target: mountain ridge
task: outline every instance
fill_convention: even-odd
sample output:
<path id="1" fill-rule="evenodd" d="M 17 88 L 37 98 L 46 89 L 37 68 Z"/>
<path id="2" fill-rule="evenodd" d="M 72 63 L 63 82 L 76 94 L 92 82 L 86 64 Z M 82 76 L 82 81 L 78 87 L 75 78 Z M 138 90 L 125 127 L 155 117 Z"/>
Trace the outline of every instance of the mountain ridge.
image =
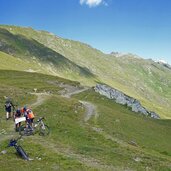
<path id="1" fill-rule="evenodd" d="M 30 53 L 25 60 L 31 60 L 29 61 L 35 64 L 34 69 L 30 66 L 27 70 L 39 70 L 40 67 L 42 73 L 61 76 L 68 79 L 80 81 L 84 85 L 94 86 L 96 83 L 101 82 L 120 90 L 133 97 L 141 101 L 142 104 L 151 110 L 161 114 L 162 117 L 166 118 L 170 118 L 171 106 L 171 94 L 168 92 L 171 88 L 171 74 L 170 70 L 166 67 L 151 60 L 147 60 L 140 58 L 135 58 L 134 55 L 130 54 L 125 55 L 118 58 L 114 56 L 109 54 L 105 54 L 89 45 L 80 42 L 67 39 L 60 38 L 53 34 L 45 31 L 37 31 L 31 28 L 25 28 L 14 26 L 2 26 L 1 24 L 0 28 L 6 29 L 10 34 L 15 35 L 21 35 L 25 38 L 31 40 L 31 48 L 35 41 L 38 43 L 38 47 L 31 49 L 30 50 L 31 56 Z M 60 66 L 60 60 L 53 61 L 56 54 L 64 57 L 63 59 L 69 60 L 69 67 L 65 66 L 66 62 L 62 60 L 64 67 L 61 67 L 61 70 L 57 67 Z M 11 55 L 17 57 L 24 53 L 22 51 L 26 52 L 20 44 L 14 44 L 14 49 L 19 49 L 19 54 L 13 54 Z M 42 59 L 41 50 L 44 56 L 51 54 L 51 59 L 47 59 L 44 64 L 40 59 Z M 0 48 L 6 53 L 10 54 L 11 53 L 7 51 L 12 47 L 8 46 L 6 52 L 2 48 L 2 38 Z M 26 51 L 30 48 L 26 43 Z M 8 42 L 12 41 L 11 38 L 5 40 Z M 23 43 L 22 37 L 19 37 L 19 40 Z M 37 51 L 37 58 L 33 55 Z M 55 63 L 58 65 L 56 66 L 52 65 L 50 65 Z M 1 34 L 1 38 L 5 35 Z M 38 65 L 43 65 L 41 67 Z"/>
<path id="2" fill-rule="evenodd" d="M 128 170 L 149 171 L 171 170 L 171 151 L 170 147 L 171 137 L 171 120 L 167 119 L 155 119 L 141 115 L 131 111 L 129 106 L 118 104 L 94 91 L 93 85 L 106 83 L 123 90 L 120 94 L 122 94 L 127 98 L 126 94 L 138 96 L 141 101 L 148 100 L 150 106 L 161 107 L 163 112 L 161 116 L 165 116 L 164 107 L 169 113 L 169 100 L 170 96 L 169 92 L 170 88 L 169 86 L 170 70 L 161 65 L 149 60 L 137 59 L 132 56 L 124 56 L 119 59 L 109 55 L 105 55 L 83 44 L 77 43 L 67 40 L 60 39 L 59 42 L 54 42 L 55 47 L 62 48 L 62 54 L 46 46 L 46 44 L 31 36 L 24 35 L 20 36 L 21 29 L 11 36 L 3 38 L 4 34 L 0 34 L 0 41 L 5 40 L 7 46 L 1 46 L 0 57 L 0 101 L 3 106 L 0 109 L 0 163 L 3 170 L 43 170 L 41 171 L 54 170 L 94 171 L 109 170 L 124 171 Z M 32 109 L 35 115 L 35 121 L 40 117 L 45 116 L 46 120 L 44 121 L 50 128 L 50 134 L 47 136 L 36 135 L 23 137 L 19 143 L 27 153 L 32 160 L 27 162 L 15 154 L 15 148 L 5 149 L 10 140 L 19 137 L 18 132 L 14 132 L 14 123 L 12 119 L 6 121 L 4 110 L 4 97 L 9 96 L 19 109 L 25 105 Z M 80 69 L 88 69 L 93 76 L 81 75 Z M 44 37 L 46 32 L 43 35 L 39 33 L 37 37 L 49 40 L 49 37 Z M 50 64 L 54 61 L 60 67 L 52 68 Z M 64 63 L 68 61 L 71 64 L 68 72 L 68 66 Z M 60 58 L 54 57 L 60 54 Z M 58 58 L 62 60 L 58 64 Z M 48 53 L 52 60 L 47 57 Z M 80 70 L 74 68 L 79 66 Z M 41 61 L 41 57 L 46 58 Z M 86 87 L 86 83 L 91 87 Z M 30 45 L 26 45 L 29 41 Z M 113 96 L 114 94 L 107 92 Z M 14 37 L 18 39 L 12 39 Z"/>

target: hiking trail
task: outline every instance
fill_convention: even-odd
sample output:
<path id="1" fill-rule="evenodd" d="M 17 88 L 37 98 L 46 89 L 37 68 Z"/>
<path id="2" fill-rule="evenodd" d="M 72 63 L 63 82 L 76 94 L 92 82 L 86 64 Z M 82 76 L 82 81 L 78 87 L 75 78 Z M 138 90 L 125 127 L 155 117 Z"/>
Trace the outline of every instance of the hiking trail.
<path id="1" fill-rule="evenodd" d="M 97 119 L 99 115 L 98 114 L 96 107 L 93 103 L 85 101 L 83 101 L 79 100 L 79 101 L 85 109 L 85 113 L 84 120 L 86 122 L 92 117 L 93 117 L 94 115 L 95 119 Z M 64 97 L 69 98 L 71 98 L 72 95 L 77 94 L 78 94 L 89 89 L 90 88 L 85 88 L 79 89 L 79 88 L 68 85 L 62 85 L 60 86 L 64 88 L 65 89 L 61 91 L 61 95 Z M 126 142 L 124 142 L 124 141 L 114 137 L 108 134 L 101 128 L 91 127 L 91 129 L 101 135 L 106 139 L 110 140 L 121 145 L 123 147 L 127 147 L 130 145 Z"/>
<path id="2" fill-rule="evenodd" d="M 29 105 L 34 108 L 35 107 L 42 105 L 50 96 L 50 94 L 48 93 L 30 93 L 30 94 L 38 96 L 37 97 L 37 100 L 33 103 Z"/>
<path id="3" fill-rule="evenodd" d="M 61 84 L 60 87 L 65 88 L 61 91 L 60 92 L 61 96 L 68 98 L 71 98 L 72 95 L 78 94 L 87 90 L 91 88 L 85 87 L 81 89 L 77 87 L 75 87 L 68 85 Z M 85 113 L 84 120 L 86 122 L 93 116 L 97 117 L 98 116 L 97 112 L 96 107 L 93 103 L 79 100 L 79 101 L 85 109 Z"/>
<path id="4" fill-rule="evenodd" d="M 122 170 L 122 168 L 118 168 L 113 166 L 114 165 L 107 165 L 103 163 L 103 162 L 91 157 L 83 155 L 84 154 L 78 154 L 71 150 L 72 149 L 64 148 L 52 142 L 48 142 L 43 139 L 39 137 L 33 137 L 33 139 L 37 139 L 36 143 L 39 143 L 46 148 L 50 148 L 50 150 L 54 151 L 57 153 L 67 157 L 71 157 L 75 159 L 81 163 L 95 169 L 102 170 Z M 63 97 L 67 98 L 71 98 L 72 95 L 78 94 L 87 90 L 91 88 L 86 87 L 80 88 L 81 87 L 76 87 L 65 84 L 61 84 L 57 86 L 59 86 L 65 89 L 59 91 L 60 95 Z M 84 123 L 85 122 L 88 124 L 89 119 L 94 116 L 96 119 L 98 116 L 98 115 L 96 107 L 93 103 L 79 100 L 79 101 L 85 109 Z M 37 98 L 35 102 L 29 105 L 34 108 L 40 105 L 41 105 L 53 95 L 55 94 L 45 93 L 47 92 L 42 93 L 38 93 L 34 92 L 35 93 L 29 93 L 36 96 L 37 96 Z M 91 127 L 93 131 L 94 131 L 102 135 L 105 139 L 109 139 L 112 141 L 122 144 L 122 142 L 120 142 L 114 138 L 107 134 L 102 130 L 96 129 L 95 127 Z M 10 136 L 10 135 L 6 136 L 6 135 L 2 136 L 1 137 L 1 141 L 9 138 Z M 15 136 L 18 134 L 14 132 L 11 136 Z M 123 146 L 125 145 L 124 143 Z"/>

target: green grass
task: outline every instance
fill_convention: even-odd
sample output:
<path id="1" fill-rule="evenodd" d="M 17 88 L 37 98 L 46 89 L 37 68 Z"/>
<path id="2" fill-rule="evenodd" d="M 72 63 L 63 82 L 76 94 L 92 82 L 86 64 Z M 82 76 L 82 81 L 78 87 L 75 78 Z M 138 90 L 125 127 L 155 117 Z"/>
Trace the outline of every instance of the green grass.
<path id="1" fill-rule="evenodd" d="M 6 171 L 11 170 L 16 170 L 16 169 L 20 171 L 25 170 L 73 170 L 91 170 L 91 168 L 84 165 L 74 159 L 70 157 L 64 156 L 60 154 L 54 152 L 54 150 L 43 146 L 34 141 L 33 141 L 31 137 L 26 137 L 28 138 L 24 138 L 22 142 L 18 142 L 24 149 L 32 160 L 33 161 L 23 161 L 16 153 L 14 148 L 13 147 L 9 148 L 6 155 L 3 155 L 3 159 L 1 159 L 0 163 L 2 168 Z M 8 141 L 5 142 L 8 143 Z M 3 162 L 6 161 L 8 162 Z"/>
<path id="2" fill-rule="evenodd" d="M 118 138 L 123 138 L 123 140 L 128 142 L 132 140 L 134 140 L 142 148 L 152 149 L 160 153 L 163 151 L 167 151 L 170 155 L 171 151 L 169 142 L 171 142 L 171 137 L 169 136 L 170 132 L 171 124 L 171 120 L 160 120 L 152 119 L 148 117 L 144 117 L 144 116 L 140 114 L 134 113 L 128 108 L 115 103 L 115 102 L 97 94 L 98 93 L 90 92 L 85 92 L 78 96 L 78 97 L 84 100 L 92 101 L 92 103 L 94 103 L 98 106 L 98 110 L 99 116 L 97 119 L 91 120 L 91 124 L 96 124 L 98 128 L 99 127 L 102 127 L 105 131 L 111 135 L 118 136 Z"/>
<path id="3" fill-rule="evenodd" d="M 170 145 L 171 140 L 170 136 L 171 120 L 156 120 L 145 117 L 141 115 L 137 116 L 137 114 L 132 112 L 126 107 L 117 104 L 111 100 L 108 99 L 95 93 L 90 91 L 91 92 L 85 92 L 79 95 L 74 96 L 82 100 L 89 101 L 95 104 L 98 108 L 98 117 L 94 117 L 90 122 L 91 125 L 98 128 L 102 128 L 105 134 L 114 137 L 124 143 L 129 144 L 129 142 L 133 141 L 138 145 L 137 151 L 143 153 L 153 155 L 156 157 L 167 158 L 169 159 L 171 154 Z M 138 152 L 137 155 L 141 155 Z"/>
<path id="4" fill-rule="evenodd" d="M 112 55 L 105 54 L 98 50 L 93 48 L 87 44 L 58 37 L 51 33 L 44 31 L 37 31 L 31 28 L 1 25 L 0 27 L 1 32 L 0 37 L 3 45 L 0 50 L 10 55 L 0 53 L 0 69 L 27 70 L 32 70 L 41 73 L 60 76 L 72 80 L 78 81 L 84 85 L 94 86 L 98 81 L 109 85 L 122 91 L 128 95 L 137 99 L 148 109 L 156 112 L 164 119 L 170 118 L 171 108 L 171 96 L 170 92 L 171 88 L 171 73 L 169 69 L 160 65 L 150 60 L 146 60 L 138 58 L 131 54 L 128 54 L 118 58 Z M 25 69 L 23 66 L 18 60 L 20 58 L 25 62 Z M 12 58 L 11 55 L 16 57 L 17 59 Z M 7 60 L 14 61 L 14 64 Z"/>
<path id="5" fill-rule="evenodd" d="M 88 80 L 95 79 L 95 75 L 92 74 L 87 67 L 82 67 L 76 64 L 72 61 L 68 59 L 64 56 L 57 52 L 52 49 L 49 48 L 43 44 L 32 38 L 27 35 L 23 35 L 19 32 L 18 34 L 13 34 L 9 31 L 3 28 L 0 28 L 1 45 L 0 50 L 1 51 L 16 57 L 20 59 L 20 64 L 21 62 L 25 63 L 25 68 L 29 68 L 24 70 L 27 70 L 31 69 L 32 70 L 41 73 L 62 76 L 66 78 L 69 76 L 70 79 L 75 79 L 73 80 L 81 79 L 82 76 L 86 80 Z M 19 69 L 19 68 L 20 67 L 15 65 L 14 70 L 18 70 L 22 70 L 23 66 Z M 5 54 L 1 54 L 1 56 L 6 56 Z M 8 64 L 6 63 L 6 64 L 8 68 Z M 4 69 L 8 69 L 6 68 L 1 68 Z"/>
<path id="6" fill-rule="evenodd" d="M 37 135 L 23 138 L 23 141 L 19 141 L 25 150 L 33 160 L 28 162 L 24 161 L 18 156 L 16 156 L 14 148 L 9 148 L 6 154 L 0 156 L 0 163 L 4 170 L 39 170 L 101 170 L 122 170 L 129 169 L 142 171 L 147 169 L 157 171 L 170 169 L 171 156 L 170 145 L 170 127 L 171 123 L 170 120 L 154 120 L 143 117 L 132 112 L 127 108 L 117 104 L 97 94 L 91 90 L 77 95 L 70 99 L 59 96 L 60 89 L 59 84 L 63 83 L 75 86 L 79 86 L 79 82 L 73 82 L 57 77 L 33 73 L 2 70 L 0 72 L 0 103 L 1 101 L 0 115 L 1 119 L 0 130 L 5 129 L 7 133 L 6 135 L 0 135 L 0 152 L 4 149 L 10 137 L 17 137 L 13 129 L 13 120 L 5 121 L 4 104 L 3 96 L 9 96 L 21 106 L 25 104 L 33 104 L 36 100 L 36 96 L 30 94 L 36 86 L 39 92 L 51 92 L 50 97 L 40 105 L 33 108 L 37 118 L 40 116 L 46 116 L 45 123 L 50 126 L 51 132 L 48 137 L 41 137 Z M 84 120 L 84 114 L 85 110 L 78 100 L 90 101 L 97 106 L 98 117 L 92 117 L 86 124 Z M 130 141 L 136 141 L 137 147 L 129 144 Z M 101 129 L 102 132 L 95 131 L 93 128 Z M 139 161 L 134 160 L 139 159 Z"/>
<path id="7" fill-rule="evenodd" d="M 2 96 L 10 96 L 14 103 L 19 105 L 20 107 L 26 104 L 31 104 L 36 100 L 36 96 L 30 94 L 30 92 L 35 92 L 32 90 L 36 87 L 38 92 L 43 92 L 47 91 L 58 96 L 58 91 L 62 89 L 57 85 L 60 83 L 69 84 L 74 86 L 78 86 L 80 84 L 77 82 L 73 82 L 57 77 L 50 76 L 39 74 L 35 74 L 24 72 L 13 71 L 1 70 L 0 75 L 1 84 L 0 87 L 0 99 L 1 103 L 0 114 L 0 120 L 1 124 L 0 127 L 0 131 L 4 129 L 7 134 L 1 134 L 0 137 L 1 143 L 3 139 L 9 139 L 9 137 L 17 137 L 14 131 L 14 126 L 13 120 L 5 121 L 5 117 L 4 104 L 5 100 Z M 20 157 L 16 156 L 13 148 L 8 149 L 7 155 L 0 156 L 1 160 L 1 165 L 3 168 L 3 170 L 30 170 L 34 169 L 49 170 L 54 170 L 58 169 L 63 170 L 88 170 L 86 169 L 92 170 L 89 167 L 72 158 L 62 154 L 54 152 L 54 150 L 44 146 L 41 144 L 39 144 L 39 140 L 34 141 L 34 137 L 27 137 L 21 142 L 24 148 L 28 153 L 30 157 L 34 159 L 31 163 L 23 161 Z M 49 104 L 45 104 L 41 109 L 33 109 L 36 114 L 37 119 L 40 116 L 45 115 L 44 111 L 43 109 Z M 53 136 L 53 125 L 48 118 L 49 118 L 51 111 L 47 112 L 47 124 L 51 125 L 52 134 Z M 2 151 L 7 144 L 7 140 L 1 144 L 0 148 Z M 48 143 L 49 137 L 47 139 L 45 138 Z M 42 160 L 37 159 L 41 158 Z M 53 108 L 53 106 L 50 107 Z"/>
<path id="8" fill-rule="evenodd" d="M 30 94 L 36 88 L 39 93 L 45 92 L 49 93 L 49 97 L 41 104 L 33 108 L 37 118 L 46 115 L 46 123 L 51 127 L 51 134 L 47 137 L 40 137 L 37 135 L 31 137 L 27 137 L 21 142 L 24 148 L 34 160 L 29 163 L 24 161 L 15 155 L 14 149 L 8 149 L 8 153 L 4 155 L 0 155 L 0 163 L 4 170 L 24 170 L 38 169 L 45 170 L 114 170 L 160 170 L 171 170 L 171 151 L 170 147 L 171 121 L 165 118 L 170 118 L 171 106 L 171 95 L 170 91 L 171 87 L 171 71 L 150 60 L 145 60 L 128 55 L 118 58 L 111 55 L 107 55 L 85 44 L 75 41 L 60 38 L 47 32 L 41 31 L 36 31 L 30 28 L 25 28 L 9 26 L 1 26 L 0 39 L 4 43 L 0 50 L 0 131 L 5 130 L 8 134 L 1 134 L 0 137 L 1 144 L 0 151 L 4 149 L 10 137 L 15 136 L 13 121 L 5 122 L 4 101 L 4 96 L 10 96 L 15 104 L 20 107 L 26 104 L 29 106 L 37 100 L 37 96 Z M 114 87 L 139 100 L 148 109 L 159 113 L 163 120 L 154 120 L 132 112 L 124 106 L 119 105 L 104 97 L 97 94 L 92 91 L 88 91 L 75 96 L 71 99 L 67 99 L 60 96 L 59 92 L 62 88 L 58 86 L 63 83 L 75 86 L 79 86 L 80 81 L 84 85 L 95 85 L 96 82 L 103 82 Z M 97 106 L 98 116 L 91 118 L 86 124 L 84 120 L 84 109 L 78 100 L 90 101 Z M 56 75 L 73 80 L 79 81 L 79 82 L 69 81 L 62 78 L 49 75 Z M 32 70 L 43 74 L 23 72 L 18 71 L 25 71 Z M 130 145 L 131 142 L 135 142 L 137 146 Z"/>

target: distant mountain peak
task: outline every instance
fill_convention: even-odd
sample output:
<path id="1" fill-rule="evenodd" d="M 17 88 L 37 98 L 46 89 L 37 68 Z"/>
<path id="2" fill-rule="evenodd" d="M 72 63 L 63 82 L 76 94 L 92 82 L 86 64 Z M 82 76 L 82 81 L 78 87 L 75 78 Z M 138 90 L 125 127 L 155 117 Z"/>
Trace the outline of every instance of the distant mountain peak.
<path id="1" fill-rule="evenodd" d="M 168 64 L 168 62 L 164 61 L 166 60 L 161 59 L 156 61 L 155 62 L 163 64 Z"/>
<path id="2" fill-rule="evenodd" d="M 171 69 L 171 65 L 169 63 L 162 59 L 154 61 L 159 64 L 164 66 L 165 67 L 169 69 Z"/>

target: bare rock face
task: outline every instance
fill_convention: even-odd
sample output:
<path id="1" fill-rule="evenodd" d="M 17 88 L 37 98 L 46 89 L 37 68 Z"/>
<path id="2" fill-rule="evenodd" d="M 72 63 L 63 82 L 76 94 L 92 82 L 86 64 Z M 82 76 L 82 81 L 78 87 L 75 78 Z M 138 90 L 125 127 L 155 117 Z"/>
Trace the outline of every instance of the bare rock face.
<path id="1" fill-rule="evenodd" d="M 159 115 L 154 112 L 149 111 L 141 105 L 141 104 L 138 100 L 131 97 L 116 89 L 110 87 L 110 86 L 99 84 L 97 84 L 94 89 L 94 90 L 100 94 L 105 96 L 110 99 L 112 99 L 117 103 L 124 105 L 126 105 L 131 108 L 133 112 L 140 113 L 146 116 L 150 116 L 152 118 L 158 119 L 160 118 Z"/>

